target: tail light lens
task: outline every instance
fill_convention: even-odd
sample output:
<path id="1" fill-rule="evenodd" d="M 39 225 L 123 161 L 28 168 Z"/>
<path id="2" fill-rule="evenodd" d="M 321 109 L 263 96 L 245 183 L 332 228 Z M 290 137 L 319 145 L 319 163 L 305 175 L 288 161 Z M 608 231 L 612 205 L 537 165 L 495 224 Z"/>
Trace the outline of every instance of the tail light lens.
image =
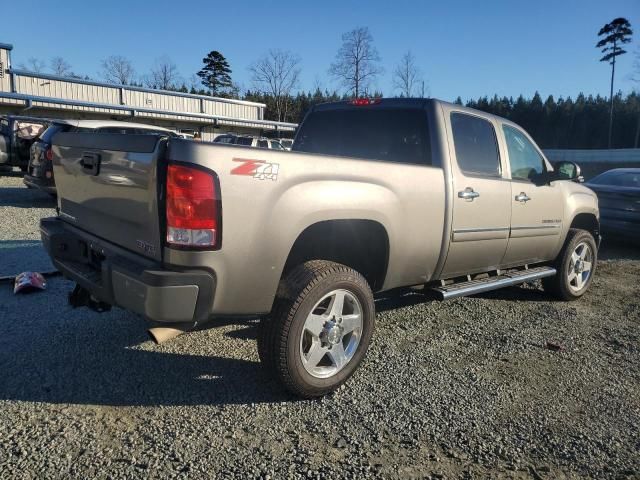
<path id="1" fill-rule="evenodd" d="M 221 216 L 220 197 L 214 172 L 175 164 L 169 164 L 167 173 L 166 208 L 167 232 L 167 244 L 188 247 L 215 249 L 220 247 L 221 241 Z"/>
<path id="2" fill-rule="evenodd" d="M 53 152 L 51 147 L 48 147 L 44 155 L 45 160 L 50 161 L 54 160 L 53 159 Z"/>

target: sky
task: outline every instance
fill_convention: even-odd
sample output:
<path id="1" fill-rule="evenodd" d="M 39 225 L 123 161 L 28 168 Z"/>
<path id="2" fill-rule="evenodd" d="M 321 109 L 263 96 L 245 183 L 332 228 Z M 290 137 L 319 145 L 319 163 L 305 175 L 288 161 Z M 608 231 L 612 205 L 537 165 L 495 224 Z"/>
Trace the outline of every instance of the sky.
<path id="1" fill-rule="evenodd" d="M 601 55 L 596 48 L 598 30 L 606 23 L 619 16 L 628 17 L 636 33 L 628 54 L 617 58 L 615 89 L 628 93 L 635 86 L 631 79 L 635 53 L 640 51 L 640 0 L 531 0 L 363 1 L 242 1 L 229 2 L 112 0 L 101 2 L 68 0 L 64 1 L 2 0 L 0 11 L 3 18 L 0 42 L 13 44 L 12 60 L 14 67 L 32 57 L 48 62 L 55 56 L 64 57 L 76 73 L 100 79 L 100 60 L 110 55 L 121 55 L 130 59 L 139 75 L 148 72 L 157 58 L 165 55 L 171 58 L 186 80 L 201 68 L 203 57 L 211 50 L 218 50 L 229 60 L 233 78 L 244 90 L 253 87 L 248 67 L 271 48 L 289 50 L 301 58 L 300 89 L 311 90 L 317 86 L 342 92 L 339 83 L 329 76 L 328 69 L 340 47 L 342 33 L 363 26 L 369 27 L 385 71 L 373 84 L 387 96 L 394 96 L 392 72 L 404 53 L 411 50 L 422 73 L 430 96 L 446 100 L 477 98 L 484 95 L 531 96 L 537 91 L 544 96 L 575 96 L 579 93 L 609 95 L 610 67 L 598 61 Z"/>

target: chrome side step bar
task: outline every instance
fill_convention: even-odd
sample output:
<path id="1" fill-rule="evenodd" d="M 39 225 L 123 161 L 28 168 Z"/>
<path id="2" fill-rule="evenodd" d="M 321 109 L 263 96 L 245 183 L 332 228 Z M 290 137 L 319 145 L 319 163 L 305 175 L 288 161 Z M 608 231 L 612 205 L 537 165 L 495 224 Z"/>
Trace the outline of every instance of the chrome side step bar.
<path id="1" fill-rule="evenodd" d="M 443 300 L 476 294 L 501 288 L 515 285 L 555 275 L 557 271 L 553 268 L 544 266 L 515 271 L 502 273 L 496 276 L 486 278 L 455 283 L 432 288 Z"/>

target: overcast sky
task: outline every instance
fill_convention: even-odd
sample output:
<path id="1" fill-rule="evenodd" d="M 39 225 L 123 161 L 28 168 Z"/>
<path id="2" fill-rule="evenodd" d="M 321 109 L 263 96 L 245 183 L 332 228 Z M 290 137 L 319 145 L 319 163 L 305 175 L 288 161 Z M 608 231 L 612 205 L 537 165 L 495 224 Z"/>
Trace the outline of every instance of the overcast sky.
<path id="1" fill-rule="evenodd" d="M 386 72 L 377 79 L 375 86 L 387 96 L 393 96 L 391 73 L 404 52 L 410 49 L 416 57 L 431 95 L 446 100 L 475 98 L 482 95 L 531 96 L 537 89 L 542 95 L 575 96 L 579 93 L 608 95 L 610 74 L 608 65 L 598 62 L 601 53 L 595 48 L 599 27 L 619 16 L 628 17 L 636 33 L 628 54 L 620 58 L 617 68 L 616 90 L 630 92 L 634 53 L 640 51 L 640 0 L 473 1 L 451 0 L 444 2 L 410 1 L 277 1 L 228 2 L 126 1 L 21 1 L 3 2 L 0 42 L 12 43 L 14 67 L 33 56 L 48 62 L 53 56 L 63 56 L 72 66 L 74 72 L 98 79 L 101 59 L 113 54 L 129 57 L 139 74 L 145 74 L 158 56 L 169 55 L 186 79 L 199 70 L 202 59 L 209 50 L 218 50 L 226 56 L 233 70 L 233 78 L 245 89 L 252 87 L 248 66 L 270 48 L 288 49 L 301 56 L 301 89 L 313 89 L 317 83 L 323 88 L 340 88 L 328 75 L 327 70 L 341 44 L 341 33 L 360 26 L 369 26 Z"/>

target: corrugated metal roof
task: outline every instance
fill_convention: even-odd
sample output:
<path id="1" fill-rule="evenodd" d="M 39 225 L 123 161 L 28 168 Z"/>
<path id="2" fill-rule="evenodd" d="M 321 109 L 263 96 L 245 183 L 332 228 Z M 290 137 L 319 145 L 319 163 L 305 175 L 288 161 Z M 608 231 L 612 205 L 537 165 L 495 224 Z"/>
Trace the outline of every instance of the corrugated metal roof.
<path id="1" fill-rule="evenodd" d="M 123 114 L 125 112 L 132 116 L 143 114 L 148 117 L 178 120 L 179 119 L 204 124 L 217 122 L 232 125 L 248 126 L 273 130 L 294 131 L 298 124 L 270 121 L 255 119 L 246 119 L 217 115 L 202 114 L 187 112 L 176 112 L 154 109 L 104 103 L 98 103 L 21 94 L 0 92 L 0 99 L 14 100 L 20 100 L 35 106 L 65 109 L 69 108 L 87 111 L 98 111 L 105 113 Z"/>

